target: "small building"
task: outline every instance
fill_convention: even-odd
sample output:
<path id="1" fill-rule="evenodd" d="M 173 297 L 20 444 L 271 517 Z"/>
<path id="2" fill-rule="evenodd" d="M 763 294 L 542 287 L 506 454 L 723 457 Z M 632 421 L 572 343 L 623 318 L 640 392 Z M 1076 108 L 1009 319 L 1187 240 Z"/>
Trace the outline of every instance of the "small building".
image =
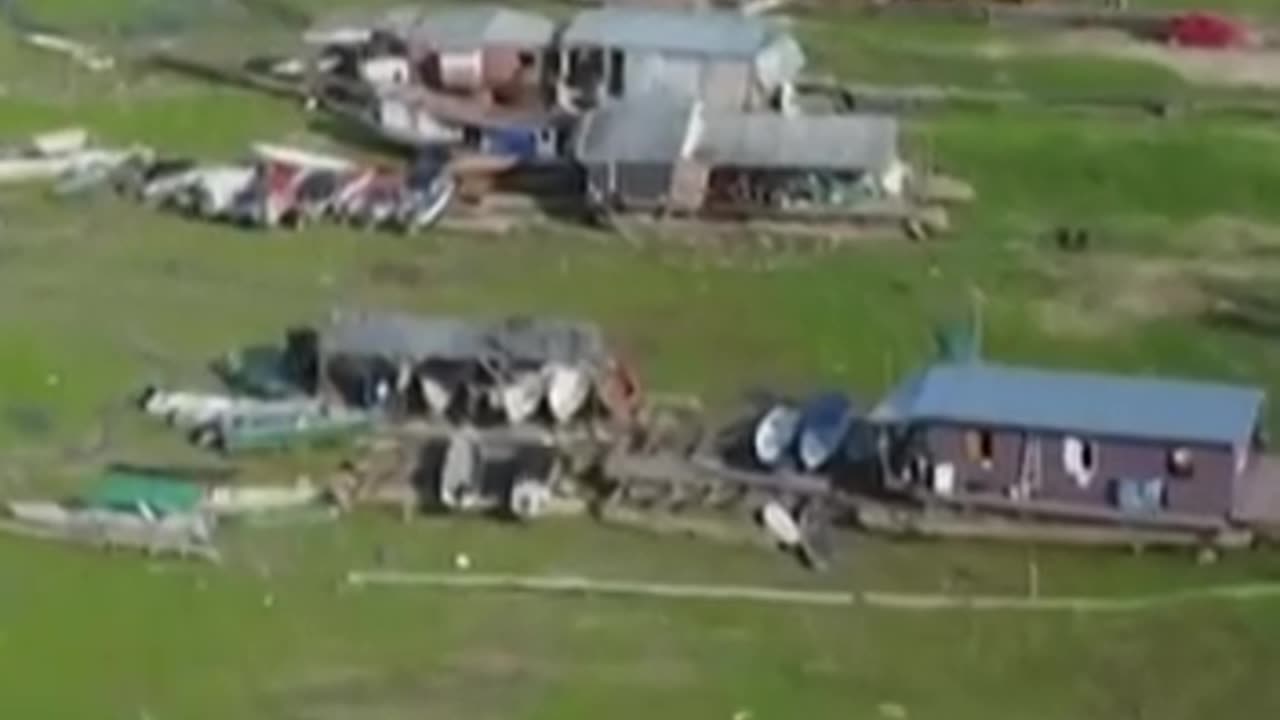
<path id="1" fill-rule="evenodd" d="M 550 19 L 528 12 L 483 4 L 435 10 L 410 6 L 391 9 L 370 17 L 334 16 L 316 24 L 304 36 L 305 42 L 319 48 L 322 54 L 338 61 L 331 71 L 359 79 L 375 87 L 420 84 L 435 90 L 490 99 L 502 104 L 520 104 L 532 96 L 539 102 L 543 102 L 552 78 L 548 73 L 548 60 L 557 57 L 552 48 L 557 27 Z"/>
<path id="2" fill-rule="evenodd" d="M 541 15 L 497 6 L 476 5 L 433 11 L 424 11 L 411 17 L 403 11 L 401 16 L 389 15 L 386 21 L 403 40 L 422 81 L 430 87 L 467 94 L 493 92 L 498 102 L 509 104 L 539 101 L 545 82 L 544 76 L 555 33 L 555 23 Z"/>
<path id="3" fill-rule="evenodd" d="M 575 16 L 559 35 L 559 95 L 571 107 L 587 109 L 614 100 L 660 93 L 687 100 L 701 100 L 714 107 L 740 110 L 780 105 L 785 88 L 796 79 L 804 63 L 803 51 L 792 35 L 764 20 L 729 11 L 684 11 L 620 7 L 584 11 Z"/>
<path id="4" fill-rule="evenodd" d="M 591 203 L 616 209 L 653 210 L 665 208 L 672 195 L 677 165 L 688 153 L 687 142 L 691 128 L 691 104 L 677 102 L 665 96 L 653 96 L 604 107 L 590 113 L 580 121 L 573 143 L 573 158 L 585 171 L 586 192 Z M 701 196 L 700 189 L 693 192 L 696 198 Z"/>
<path id="5" fill-rule="evenodd" d="M 905 167 L 899 159 L 897 121 L 890 116 L 853 114 L 812 116 L 723 110 L 655 95 L 602 107 L 582 119 L 574 143 L 575 160 L 586 170 L 588 196 L 619 209 L 693 211 L 731 206 L 738 208 L 782 208 L 799 201 L 828 206 L 850 203 L 863 196 L 897 196 L 902 190 Z M 830 188 L 815 194 L 814 185 Z M 842 187 L 848 197 L 838 196 Z"/>
<path id="6" fill-rule="evenodd" d="M 890 480 L 899 480 L 933 496 L 995 500 L 1012 505 L 1041 506 L 1069 515 L 1121 520 L 1125 517 L 1196 517 L 1223 520 L 1236 516 L 1240 498 L 1247 494 L 1265 396 L 1261 389 L 1201 382 L 1034 369 L 973 362 L 935 365 L 902 383 L 871 413 L 870 420 L 885 431 L 882 447 Z"/>

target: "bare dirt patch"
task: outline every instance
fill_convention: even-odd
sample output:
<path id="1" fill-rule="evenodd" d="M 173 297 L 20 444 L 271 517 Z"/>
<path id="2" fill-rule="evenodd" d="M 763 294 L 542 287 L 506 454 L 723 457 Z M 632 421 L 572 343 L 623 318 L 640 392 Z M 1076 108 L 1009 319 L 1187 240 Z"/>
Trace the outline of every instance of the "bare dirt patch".
<path id="1" fill-rule="evenodd" d="M 1050 333 L 1070 337 L 1094 338 L 1111 334 L 1130 326 L 1166 317 L 1195 314 L 1204 308 L 1206 300 L 1197 283 L 1178 262 L 1112 255 L 1106 255 L 1055 265 L 1050 278 L 1057 291 L 1037 304 L 1036 313 L 1041 326 Z"/>
<path id="2" fill-rule="evenodd" d="M 1173 241 L 1176 247 L 1202 258 L 1222 272 L 1233 275 L 1255 275 L 1273 269 L 1265 261 L 1273 259 L 1280 261 L 1280 227 L 1234 216 L 1218 215 L 1193 223 L 1174 236 Z"/>
<path id="3" fill-rule="evenodd" d="M 1280 227 L 1231 216 L 1212 216 L 1169 234 L 1168 245 L 1173 252 L 1163 256 L 1142 255 L 1135 252 L 1102 252 L 1067 256 L 1047 249 L 1030 261 L 1053 289 L 1034 305 L 1034 314 L 1045 331 L 1066 337 L 1097 338 L 1115 333 L 1146 322 L 1173 317 L 1203 318 L 1238 304 L 1237 294 L 1253 295 L 1256 289 L 1280 279 Z"/>
<path id="4" fill-rule="evenodd" d="M 1080 30 L 1061 33 L 1047 47 L 1063 53 L 1077 53 L 1097 55 L 1125 60 L 1144 61 L 1165 67 L 1193 84 L 1280 89 L 1280 52 L 1261 50 L 1207 50 L 1170 47 L 1153 42 L 1140 40 L 1120 31 L 1096 30 Z"/>

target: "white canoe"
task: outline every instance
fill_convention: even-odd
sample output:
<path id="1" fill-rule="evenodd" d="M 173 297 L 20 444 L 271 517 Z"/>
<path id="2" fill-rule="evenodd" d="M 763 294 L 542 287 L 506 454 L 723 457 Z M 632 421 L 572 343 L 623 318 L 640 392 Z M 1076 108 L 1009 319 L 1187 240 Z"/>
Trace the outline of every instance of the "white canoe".
<path id="1" fill-rule="evenodd" d="M 41 33 L 29 33 L 23 37 L 30 44 L 36 47 L 65 55 L 78 64 L 94 72 L 102 72 L 113 69 L 115 65 L 115 60 L 97 48 L 59 36 Z"/>
<path id="2" fill-rule="evenodd" d="M 167 420 L 180 427 L 193 427 L 218 421 L 227 414 L 231 413 L 236 403 L 234 399 L 225 395 L 210 393 L 178 391 L 168 391 L 152 387 L 145 390 L 141 402 L 143 411 L 149 415 Z"/>
<path id="3" fill-rule="evenodd" d="M 514 379 L 500 387 L 499 393 L 502 410 L 511 424 L 519 424 L 529 420 L 537 411 L 546 392 L 547 380 L 543 373 L 534 371 L 518 374 Z"/>
<path id="4" fill-rule="evenodd" d="M 231 515 L 284 510 L 301 507 L 318 502 L 322 495 L 321 490 L 308 480 L 303 479 L 291 486 L 284 485 L 238 486 L 228 485 L 216 487 L 210 492 L 205 504 L 207 509 L 219 515 Z"/>
<path id="5" fill-rule="evenodd" d="M 15 501 L 8 503 L 9 514 L 15 519 L 32 524 L 54 528 L 66 527 L 71 522 L 71 514 L 66 507 L 59 503 L 50 501 Z"/>
<path id="6" fill-rule="evenodd" d="M 797 546 L 803 541 L 803 536 L 799 527 L 792 515 L 779 503 L 775 501 L 769 501 L 762 509 L 761 517 L 762 523 L 769 535 L 781 545 L 788 548 Z"/>
<path id="7" fill-rule="evenodd" d="M 779 404 L 770 409 L 757 423 L 753 438 L 753 446 L 757 460 L 766 467 L 775 467 L 784 459 L 795 442 L 800 426 L 802 415 L 797 408 L 784 404 Z"/>
<path id="8" fill-rule="evenodd" d="M 548 367 L 547 398 L 551 415 L 557 423 L 564 424 L 569 422 L 583 410 L 590 396 L 592 385 L 591 375 L 584 369 L 569 365 L 555 364 Z"/>
<path id="9" fill-rule="evenodd" d="M 255 143 L 252 147 L 253 154 L 259 159 L 310 170 L 325 170 L 335 172 L 345 172 L 356 168 L 355 163 L 344 158 L 293 147 L 263 143 Z"/>

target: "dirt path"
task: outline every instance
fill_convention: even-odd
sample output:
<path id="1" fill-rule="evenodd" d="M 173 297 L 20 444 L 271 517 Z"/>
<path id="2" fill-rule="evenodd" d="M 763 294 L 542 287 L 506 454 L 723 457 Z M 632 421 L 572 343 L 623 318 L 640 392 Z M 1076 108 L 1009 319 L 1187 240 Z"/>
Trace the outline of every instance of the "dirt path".
<path id="1" fill-rule="evenodd" d="M 1084 53 L 1126 60 L 1144 61 L 1167 68 L 1192 83 L 1233 87 L 1247 87 L 1280 89 L 1280 51 L 1268 50 L 1201 50 L 1170 47 L 1151 42 L 1137 40 L 1122 32 L 1102 30 L 1065 31 L 1049 46 L 1063 53 Z"/>
<path id="2" fill-rule="evenodd" d="M 808 591 L 752 586 L 674 584 L 600 580 L 569 576 L 555 576 L 377 571 L 357 571 L 348 572 L 347 583 L 356 586 L 412 586 L 469 590 L 493 590 L 660 598 L 667 599 L 737 601 L 835 607 L 865 607 L 909 611 L 937 611 L 962 610 L 1097 613 L 1120 613 L 1146 611 L 1193 602 L 1237 602 L 1263 599 L 1280 598 L 1280 583 L 1264 583 L 1209 587 L 1158 594 L 1108 597 L 1066 596 L 1053 597 L 931 594 L 872 591 Z"/>

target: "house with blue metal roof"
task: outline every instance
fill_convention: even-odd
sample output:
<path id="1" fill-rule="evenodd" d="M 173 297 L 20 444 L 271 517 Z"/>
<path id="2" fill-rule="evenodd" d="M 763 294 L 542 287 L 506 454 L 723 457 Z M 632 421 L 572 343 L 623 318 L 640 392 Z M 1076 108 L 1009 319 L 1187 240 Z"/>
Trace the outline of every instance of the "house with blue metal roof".
<path id="1" fill-rule="evenodd" d="M 1040 369 L 974 362 L 933 365 L 896 387 L 872 412 L 869 420 L 884 429 L 895 461 L 887 463 L 890 475 L 937 496 L 991 498 L 1062 509 L 1114 513 L 1115 517 L 1169 515 L 1228 518 L 1234 513 L 1251 468 L 1266 396 L 1259 388 L 1198 381 Z"/>

